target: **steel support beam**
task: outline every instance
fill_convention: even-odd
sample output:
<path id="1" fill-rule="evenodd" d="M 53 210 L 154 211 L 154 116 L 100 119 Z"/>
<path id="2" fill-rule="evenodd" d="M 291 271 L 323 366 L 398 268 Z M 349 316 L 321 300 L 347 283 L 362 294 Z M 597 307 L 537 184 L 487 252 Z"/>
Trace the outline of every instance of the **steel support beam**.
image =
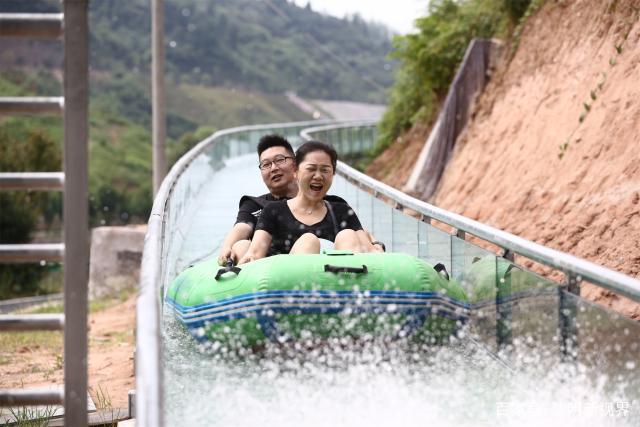
<path id="1" fill-rule="evenodd" d="M 0 13 L 0 37 L 25 37 L 45 39 L 57 39 L 63 34 L 63 14 L 47 13 Z"/>
<path id="2" fill-rule="evenodd" d="M 576 361 L 578 356 L 578 329 L 577 320 L 578 310 L 576 300 L 580 295 L 580 290 L 581 278 L 575 274 L 566 273 L 564 286 L 558 287 L 559 297 L 559 324 L 561 343 L 561 351 L 566 361 Z"/>
<path id="3" fill-rule="evenodd" d="M 14 332 L 18 331 L 22 332 L 27 331 L 62 331 L 64 328 L 64 314 L 31 314 L 29 315 L 0 315 L 0 331 L 9 331 Z"/>
<path id="4" fill-rule="evenodd" d="M 51 244 L 6 244 L 0 245 L 0 264 L 15 263 L 38 263 L 43 261 L 60 262 L 64 260 L 65 248 L 64 244 L 56 243 Z"/>
<path id="5" fill-rule="evenodd" d="M 89 261 L 88 196 L 88 107 L 89 85 L 88 79 L 89 61 L 88 0 L 64 0 L 65 27 L 64 38 L 64 93 L 65 101 L 64 124 L 64 160 L 65 182 L 63 215 L 64 223 L 65 256 L 66 262 L 64 268 L 64 300 L 66 323 L 64 336 L 65 416 L 65 426 L 86 426 L 88 422 L 87 407 L 87 384 L 88 380 L 87 365 L 87 296 Z"/>
<path id="6" fill-rule="evenodd" d="M 167 167 L 166 163 L 165 148 L 166 123 L 164 69 L 165 58 L 164 45 L 164 0 L 152 0 L 152 111 L 152 126 L 153 188 L 154 196 L 156 195 L 165 176 Z"/>
<path id="7" fill-rule="evenodd" d="M 23 173 L 0 173 L 0 191 L 31 190 L 47 191 L 54 190 L 62 191 L 64 187 L 64 173 L 60 172 L 27 172 Z"/>
<path id="8" fill-rule="evenodd" d="M 38 390 L 16 389 L 7 389 L 3 390 L 0 390 L 0 407 L 34 405 L 58 405 L 63 403 L 64 399 L 64 395 L 62 391 L 52 390 Z"/>
<path id="9" fill-rule="evenodd" d="M 0 115 L 14 115 L 19 114 L 24 115 L 47 114 L 54 114 L 58 115 L 62 113 L 64 109 L 64 98 L 60 97 L 0 97 Z"/>

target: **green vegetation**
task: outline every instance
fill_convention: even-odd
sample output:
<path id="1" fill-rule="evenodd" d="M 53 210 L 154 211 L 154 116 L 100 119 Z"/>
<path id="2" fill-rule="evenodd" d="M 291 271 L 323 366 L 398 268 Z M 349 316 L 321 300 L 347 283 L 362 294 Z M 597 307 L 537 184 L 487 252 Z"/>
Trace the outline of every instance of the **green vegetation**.
<path id="1" fill-rule="evenodd" d="M 375 151 L 379 153 L 389 146 L 396 138 L 417 122 L 429 123 L 434 121 L 440 105 L 444 99 L 457 69 L 471 40 L 475 38 L 505 37 L 509 35 L 516 24 L 529 14 L 533 3 L 537 5 L 541 1 L 521 0 L 432 0 L 429 4 L 429 12 L 427 16 L 416 21 L 418 33 L 394 38 L 393 42 L 395 50 L 392 55 L 400 61 L 388 108 L 379 126 L 380 136 Z"/>
<path id="2" fill-rule="evenodd" d="M 0 127 L 0 172 L 15 171 L 55 171 L 61 169 L 61 154 L 51 134 L 32 129 L 20 121 L 6 120 Z M 41 192 L 21 192 L 0 192 L 0 244 L 30 242 L 31 233 L 41 218 L 52 219 L 60 204 L 60 195 Z M 0 264 L 0 300 L 13 295 L 38 293 L 38 283 L 51 266 L 7 265 Z M 8 88 L 9 84 L 0 79 L 0 87 Z M 41 119 L 41 124 L 46 123 L 46 119 Z"/>
<path id="3" fill-rule="evenodd" d="M 583 110 L 580 113 L 577 124 L 570 133 L 565 142 L 559 145 L 558 159 L 562 160 L 572 143 L 580 143 L 581 137 L 574 137 L 579 128 L 586 119 L 598 98 L 598 93 L 602 91 L 604 86 L 607 81 L 608 73 L 603 71 L 598 74 L 599 79 L 595 87 L 590 90 L 589 95 L 590 100 L 582 103 Z M 618 23 L 623 32 L 618 41 L 613 46 L 615 52 L 609 60 L 609 67 L 615 67 L 617 63 L 617 58 L 622 55 L 624 46 L 635 23 L 640 21 L 640 7 L 636 7 L 632 6 L 632 15 Z M 607 14 L 614 14 L 617 2 L 611 2 L 607 9 Z M 538 4 L 543 0 L 533 0 Z"/>
<path id="4" fill-rule="evenodd" d="M 62 352 L 63 342 L 63 337 L 62 332 L 55 331 L 51 332 L 47 331 L 40 331 L 36 332 L 12 332 L 0 334 L 0 348 L 5 352 L 14 355 L 21 352 L 28 351 L 29 348 L 46 348 L 51 350 L 51 353 L 57 354 Z"/>
<path id="5" fill-rule="evenodd" d="M 50 419 L 55 415 L 56 408 L 52 406 L 36 407 L 23 406 L 17 409 L 11 408 L 7 409 L 7 413 L 12 415 L 11 425 L 18 427 L 46 427 L 50 425 Z"/>
<path id="6" fill-rule="evenodd" d="M 103 427 L 117 427 L 118 423 L 117 418 L 117 411 L 114 407 L 108 390 L 103 388 L 101 384 L 98 384 L 98 388 L 93 390 L 95 393 L 95 401 L 96 407 L 99 411 L 101 422 Z"/>
<path id="7" fill-rule="evenodd" d="M 165 5 L 165 31 L 167 43 L 167 73 L 174 82 L 210 86 L 225 86 L 266 93 L 281 93 L 292 89 L 305 98 L 338 99 L 384 103 L 387 88 L 392 84 L 393 62 L 386 57 L 391 48 L 389 31 L 385 27 L 367 23 L 356 15 L 346 20 L 318 14 L 309 6 L 302 8 L 286 0 L 222 0 L 210 1 L 188 0 L 166 0 Z M 145 0 L 90 1 L 91 59 L 92 69 L 112 75 L 149 75 L 150 57 L 150 2 Z M 42 11 L 59 11 L 59 3 L 54 0 L 32 0 L 28 2 L 5 2 L 0 8 L 7 12 Z"/>
<path id="8" fill-rule="evenodd" d="M 204 2 L 195 0 L 169 0 L 165 2 L 167 53 L 167 153 L 170 165 L 195 144 L 218 129 L 241 125 L 310 119 L 286 99 L 283 92 L 292 90 L 305 97 L 383 102 L 386 89 L 391 85 L 393 61 L 386 57 L 392 46 L 387 28 L 366 23 L 357 16 L 341 19 L 322 15 L 284 0 L 221 0 Z M 89 205 L 91 226 L 146 222 L 152 204 L 150 76 L 150 2 L 146 0 L 90 1 L 90 54 L 91 70 L 89 172 Z M 63 130 L 61 117 L 21 117 L 0 117 L 0 172 L 61 171 Z M 3 67 L 0 79 L 0 96 L 59 96 L 62 91 L 60 79 L 60 43 L 54 42 L 22 43 L 17 41 L 3 54 Z M 60 241 L 61 199 L 60 193 L 0 193 L 0 243 L 19 243 L 42 237 L 50 241 Z M 0 266 L 0 299 L 59 290 L 60 265 Z M 59 0 L 2 1 L 0 12 L 59 12 Z"/>

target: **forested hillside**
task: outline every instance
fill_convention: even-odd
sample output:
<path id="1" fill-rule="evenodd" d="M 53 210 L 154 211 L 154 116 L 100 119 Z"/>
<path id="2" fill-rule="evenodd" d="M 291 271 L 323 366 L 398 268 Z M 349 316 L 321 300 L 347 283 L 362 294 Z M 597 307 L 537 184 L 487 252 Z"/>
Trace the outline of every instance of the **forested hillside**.
<path id="1" fill-rule="evenodd" d="M 339 19 L 314 12 L 310 7 L 302 8 L 283 0 L 218 0 L 214 1 L 166 0 L 165 4 L 167 52 L 167 106 L 168 156 L 173 161 L 200 138 L 217 129 L 246 124 L 310 119 L 283 96 L 283 91 L 292 90 L 303 96 L 381 102 L 392 79 L 391 63 L 387 56 L 391 47 L 389 34 L 384 27 L 368 24 L 358 18 Z M 96 224 L 145 219 L 151 202 L 150 187 L 150 2 L 146 0 L 90 1 L 91 108 L 90 159 L 91 195 L 95 206 L 92 210 L 92 222 Z M 61 43 L 3 39 L 0 57 L 0 95 L 57 95 L 61 93 Z M 53 119 L 43 129 L 40 119 L 20 117 L 0 117 L 0 128 L 11 128 L 11 137 L 28 139 L 31 132 L 41 131 L 51 140 L 60 142 L 60 122 Z M 59 12 L 59 0 L 2 0 L 0 12 Z"/>
<path id="2" fill-rule="evenodd" d="M 393 82 L 392 62 L 387 56 L 391 49 L 390 34 L 385 27 L 367 23 L 356 16 L 350 19 L 341 19 L 316 13 L 311 7 L 301 8 L 285 0 L 224 0 L 208 1 L 186 0 L 166 0 L 165 5 L 165 31 L 167 43 L 167 73 L 174 81 L 219 86 L 234 86 L 277 94 L 291 89 L 304 97 L 323 99 L 338 99 L 384 103 L 387 89 Z M 91 63 L 94 70 L 115 73 L 137 73 L 148 74 L 150 61 L 150 0 L 110 0 L 90 2 L 91 48 Z M 58 11 L 58 0 L 34 0 L 30 1 L 4 0 L 0 5 L 0 11 Z M 17 57 L 14 62 L 26 61 L 30 59 Z"/>
<path id="3" fill-rule="evenodd" d="M 192 146 L 216 130 L 239 125 L 311 119 L 283 96 L 285 91 L 294 91 L 307 98 L 384 102 L 385 92 L 392 82 L 392 62 L 386 57 L 391 47 L 389 34 L 385 28 L 365 23 L 360 18 L 340 19 L 315 13 L 310 7 L 301 8 L 282 0 L 166 0 L 167 154 L 171 163 Z M 90 218 L 92 226 L 146 222 L 151 205 L 150 10 L 150 0 L 95 0 L 90 2 L 90 52 L 91 74 L 89 164 Z M 0 42 L 0 96 L 59 96 L 62 92 L 62 44 L 58 41 L 39 41 L 3 38 Z M 0 172 L 53 171 L 61 168 L 62 120 L 58 117 L 0 116 Z M 15 193 L 0 194 L 0 243 L 20 243 L 34 240 L 59 242 L 60 196 L 54 193 Z M 0 298 L 46 291 L 41 276 L 50 266 L 0 266 Z M 0 12 L 60 12 L 60 0 L 0 0 Z"/>

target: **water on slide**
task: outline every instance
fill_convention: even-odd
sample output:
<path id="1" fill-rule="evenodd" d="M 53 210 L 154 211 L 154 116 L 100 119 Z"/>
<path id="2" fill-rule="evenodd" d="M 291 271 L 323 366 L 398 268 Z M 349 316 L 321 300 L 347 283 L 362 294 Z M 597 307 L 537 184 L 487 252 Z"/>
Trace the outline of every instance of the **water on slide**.
<path id="1" fill-rule="evenodd" d="M 526 300 L 514 315 L 514 320 L 520 320 L 521 332 L 514 331 L 514 345 L 509 351 L 498 354 L 483 324 L 491 321 L 482 309 L 474 316 L 479 326 L 463 330 L 446 345 L 409 346 L 405 343 L 351 342 L 338 339 L 312 348 L 274 346 L 254 355 L 232 356 L 200 348 L 165 305 L 163 315 L 164 408 L 166 424 L 170 426 L 272 426 L 390 426 L 530 426 L 551 425 L 574 426 L 635 426 L 640 424 L 638 365 L 638 324 L 580 302 L 578 313 L 582 322 L 576 360 L 566 364 L 558 354 L 557 295 L 543 295 Z M 193 204 L 182 244 L 169 271 L 178 272 L 194 261 L 216 255 L 225 234 L 234 222 L 238 200 L 242 194 L 259 195 L 266 191 L 256 166 L 255 153 L 227 160 L 226 167 L 211 175 Z M 350 200 L 349 183 L 336 176 L 331 192 Z M 362 225 L 368 226 L 365 214 Z"/>

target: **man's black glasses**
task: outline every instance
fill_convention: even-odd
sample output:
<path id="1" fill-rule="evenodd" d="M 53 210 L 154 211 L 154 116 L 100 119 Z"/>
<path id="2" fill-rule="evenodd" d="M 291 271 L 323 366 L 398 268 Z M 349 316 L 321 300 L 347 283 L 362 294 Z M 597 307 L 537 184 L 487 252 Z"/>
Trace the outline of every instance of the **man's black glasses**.
<path id="1" fill-rule="evenodd" d="M 266 160 L 262 162 L 258 165 L 259 169 L 264 170 L 270 169 L 274 164 L 277 166 L 281 166 L 285 163 L 287 159 L 292 159 L 295 157 L 291 156 L 286 156 L 280 155 L 273 158 L 275 159 L 272 160 Z"/>

